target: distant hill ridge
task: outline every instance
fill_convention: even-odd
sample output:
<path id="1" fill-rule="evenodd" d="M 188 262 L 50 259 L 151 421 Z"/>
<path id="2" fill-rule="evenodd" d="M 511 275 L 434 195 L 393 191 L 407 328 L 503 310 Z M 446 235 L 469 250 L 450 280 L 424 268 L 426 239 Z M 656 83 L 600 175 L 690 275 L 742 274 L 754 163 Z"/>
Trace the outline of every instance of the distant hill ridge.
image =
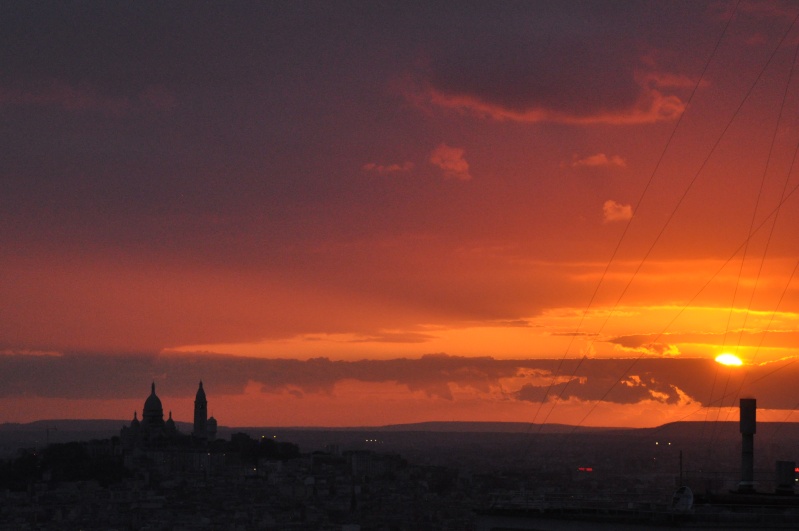
<path id="1" fill-rule="evenodd" d="M 54 419 L 52 420 L 40 420 L 27 423 L 0 423 L 0 431 L 45 431 L 49 429 L 54 433 L 58 431 L 76 432 L 87 431 L 91 432 L 96 431 L 113 431 L 117 434 L 123 426 L 130 426 L 130 420 L 96 419 Z M 186 422 L 175 422 L 179 429 L 191 429 L 192 425 Z"/>
<path id="2" fill-rule="evenodd" d="M 458 421 L 425 422 L 376 426 L 332 427 L 218 427 L 218 437 L 228 440 L 233 433 L 243 432 L 257 438 L 266 436 L 298 444 L 303 451 L 314 451 L 332 444 L 345 448 L 370 448 L 406 452 L 410 455 L 422 448 L 427 449 L 486 444 L 517 444 L 521 440 L 538 437 L 575 437 L 585 443 L 589 439 L 593 441 L 640 440 L 666 440 L 681 444 L 702 443 L 712 435 L 718 445 L 722 439 L 727 444 L 740 439 L 738 420 L 721 422 L 682 421 L 651 428 L 578 427 L 559 424 L 534 424 L 519 422 L 480 422 Z M 54 419 L 23 423 L 0 423 L 0 459 L 16 455 L 20 448 L 40 448 L 48 444 L 110 438 L 119 435 L 121 427 L 129 425 L 130 420 L 98 419 Z M 757 441 L 783 441 L 796 446 L 799 442 L 799 423 L 778 423 L 758 422 Z M 191 433 L 192 423 L 176 422 L 179 431 L 186 434 Z"/>
<path id="3" fill-rule="evenodd" d="M 596 427 L 561 424 L 534 424 L 522 422 L 466 421 L 428 421 L 415 423 L 394 424 L 378 426 L 356 426 L 340 427 L 318 426 L 285 426 L 281 427 L 263 426 L 219 427 L 228 430 L 260 430 L 269 429 L 292 430 L 361 431 L 382 431 L 393 432 L 397 431 L 472 432 L 523 433 L 528 432 L 542 433 L 621 431 L 625 430 L 636 431 L 693 428 L 705 423 L 698 421 L 684 421 L 665 424 L 661 426 L 652 428 Z M 100 419 L 54 419 L 35 421 L 27 423 L 0 423 L 0 432 L 17 431 L 65 431 L 69 432 L 88 431 L 109 431 L 118 432 L 122 426 L 130 425 L 130 420 Z M 192 423 L 175 421 L 180 431 L 191 432 Z M 797 423 L 773 423 L 759 422 L 757 426 L 774 425 L 799 426 Z M 717 423 L 721 425 L 737 426 L 738 420 Z"/>
<path id="4" fill-rule="evenodd" d="M 561 424 L 547 424 L 543 425 L 520 422 L 466 421 L 428 421 L 424 422 L 370 426 L 331 427 L 327 426 L 246 426 L 234 427 L 220 426 L 220 432 L 277 430 L 286 431 L 298 430 L 321 431 L 415 432 L 494 433 L 591 433 L 614 431 L 635 431 L 658 430 L 681 431 L 685 429 L 693 430 L 703 422 L 675 422 L 652 428 L 592 427 Z M 53 419 L 35 421 L 27 423 L 0 423 L 0 433 L 16 432 L 20 433 L 31 432 L 43 433 L 48 432 L 56 439 L 62 439 L 58 433 L 107 433 L 106 437 L 117 435 L 122 427 L 130 424 L 130 420 L 100 419 Z M 191 433 L 192 423 L 176 421 L 177 428 L 184 433 Z M 720 422 L 721 425 L 737 426 L 737 421 Z M 759 425 L 787 423 L 759 423 Z"/>
<path id="5" fill-rule="evenodd" d="M 382 433 L 412 432 L 451 433 L 511 433 L 524 434 L 605 433 L 634 432 L 638 434 L 700 435 L 711 423 L 723 432 L 738 431 L 738 420 L 717 422 L 681 421 L 650 428 L 592 427 L 559 424 L 549 424 L 543 425 L 518 422 L 444 421 L 435 421 L 377 426 L 328 427 L 322 426 L 293 426 L 285 427 L 263 426 L 219 427 L 219 435 L 224 438 L 237 431 L 248 432 L 281 431 L 373 432 Z M 0 435 L 5 438 L 14 435 L 27 439 L 32 437 L 44 439 L 46 435 L 51 442 L 96 438 L 105 438 L 117 435 L 122 427 L 129 425 L 130 420 L 99 419 L 55 419 L 35 421 L 28 423 L 0 423 Z M 799 423 L 769 422 L 758 422 L 758 434 L 762 438 L 778 433 L 781 437 L 792 436 L 799 437 Z M 176 422 L 179 431 L 191 434 L 192 424 L 188 422 Z"/>
<path id="6" fill-rule="evenodd" d="M 381 431 L 423 431 L 446 432 L 465 432 L 524 433 L 531 432 L 558 433 L 575 431 L 575 426 L 560 424 L 548 424 L 544 425 L 521 422 L 465 421 L 430 421 L 424 422 L 387 425 L 373 428 L 363 427 L 357 429 L 369 429 Z M 615 430 L 621 428 L 603 427 L 577 427 L 576 430 L 582 432 Z"/>

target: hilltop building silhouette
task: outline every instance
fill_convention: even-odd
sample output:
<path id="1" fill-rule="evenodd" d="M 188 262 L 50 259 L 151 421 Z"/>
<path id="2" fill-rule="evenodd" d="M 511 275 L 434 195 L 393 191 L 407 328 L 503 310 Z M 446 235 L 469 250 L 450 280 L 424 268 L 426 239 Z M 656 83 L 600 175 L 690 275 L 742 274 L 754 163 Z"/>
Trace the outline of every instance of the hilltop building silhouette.
<path id="1" fill-rule="evenodd" d="M 142 413 L 141 420 L 139 420 L 136 411 L 129 426 L 123 426 L 119 436 L 126 447 L 136 447 L 150 445 L 155 443 L 168 444 L 176 441 L 181 435 L 169 410 L 169 418 L 165 422 L 162 403 L 155 391 L 154 381 L 151 385 L 151 392 L 145 401 Z M 207 400 L 202 381 L 200 381 L 194 404 L 194 421 L 191 437 L 204 442 L 212 442 L 216 439 L 217 431 L 217 422 L 215 418 L 207 416 Z"/>
<path id="2" fill-rule="evenodd" d="M 155 385 L 153 381 L 151 388 L 151 393 L 145 401 L 142 413 L 142 418 L 141 429 L 148 434 L 155 434 L 164 430 L 165 424 L 163 417 L 163 408 L 160 400 L 155 393 Z"/>
<path id="3" fill-rule="evenodd" d="M 211 441 L 215 440 L 217 432 L 217 420 L 212 416 L 208 418 L 208 412 L 206 395 L 204 390 L 202 381 L 200 381 L 198 390 L 195 397 L 194 408 L 194 421 L 192 435 L 197 438 Z"/>

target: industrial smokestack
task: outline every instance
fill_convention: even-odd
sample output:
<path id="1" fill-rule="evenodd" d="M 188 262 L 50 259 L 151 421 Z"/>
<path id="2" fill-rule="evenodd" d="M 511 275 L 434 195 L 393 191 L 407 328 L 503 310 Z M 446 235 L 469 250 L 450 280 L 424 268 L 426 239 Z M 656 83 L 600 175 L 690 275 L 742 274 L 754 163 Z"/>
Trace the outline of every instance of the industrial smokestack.
<path id="1" fill-rule="evenodd" d="M 756 432 L 756 399 L 750 398 L 742 398 L 740 401 L 740 432 L 742 436 L 741 475 L 741 480 L 738 487 L 738 492 L 745 493 L 754 491 L 754 435 Z"/>

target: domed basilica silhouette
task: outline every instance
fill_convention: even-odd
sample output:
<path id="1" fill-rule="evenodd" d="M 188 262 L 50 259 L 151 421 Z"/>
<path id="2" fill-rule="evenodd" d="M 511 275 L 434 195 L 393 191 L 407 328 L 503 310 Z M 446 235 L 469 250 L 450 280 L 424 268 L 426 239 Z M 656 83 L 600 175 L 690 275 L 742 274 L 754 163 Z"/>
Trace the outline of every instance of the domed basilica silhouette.
<path id="1" fill-rule="evenodd" d="M 184 436 L 179 433 L 170 410 L 168 418 L 165 422 L 162 403 L 155 391 L 154 381 L 151 385 L 151 392 L 145 401 L 140 421 L 135 410 L 133 419 L 129 425 L 122 428 L 120 438 L 125 446 L 132 447 L 162 443 L 168 443 Z M 211 442 L 216 439 L 217 429 L 217 421 L 213 416 L 209 418 L 208 413 L 207 400 L 202 381 L 200 380 L 194 403 L 193 429 L 190 435 L 192 439 L 202 442 Z"/>

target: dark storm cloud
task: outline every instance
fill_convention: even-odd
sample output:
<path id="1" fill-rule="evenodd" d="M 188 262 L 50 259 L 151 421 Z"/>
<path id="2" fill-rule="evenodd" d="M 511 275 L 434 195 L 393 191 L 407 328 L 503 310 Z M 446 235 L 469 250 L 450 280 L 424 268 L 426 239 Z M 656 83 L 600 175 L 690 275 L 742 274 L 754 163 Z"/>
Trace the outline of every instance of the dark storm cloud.
<path id="1" fill-rule="evenodd" d="M 363 216 L 371 216 L 372 227 L 393 227 L 390 217 L 372 217 L 373 194 L 351 175 L 385 148 L 384 135 L 393 145 L 405 143 L 401 129 L 374 126 L 391 123 L 402 107 L 407 127 L 418 137 L 419 119 L 392 87 L 401 79 L 414 78 L 447 95 L 468 95 L 494 107 L 517 113 L 534 106 L 577 117 L 619 113 L 640 103 L 643 89 L 634 75 L 642 52 L 682 41 L 669 34 L 676 20 L 693 25 L 692 3 L 678 2 L 665 9 L 657 3 L 569 2 L 451 3 L 414 2 L 398 4 L 303 2 L 121 2 L 9 2 L 0 6 L 0 136 L 7 156 L 0 174 L 0 237 L 9 242 L 79 244 L 84 248 L 142 246 L 158 251 L 216 254 L 240 253 L 265 240 L 273 249 L 332 239 L 330 231 L 359 232 Z M 653 43 L 639 43 L 643 27 Z M 245 242 L 242 234 L 256 234 Z"/>
<path id="2" fill-rule="evenodd" d="M 620 385 L 610 388 L 615 380 L 593 380 L 589 381 L 572 380 L 567 383 L 561 383 L 550 386 L 538 386 L 526 383 L 515 395 L 517 399 L 533 402 L 542 402 L 546 394 L 547 402 L 556 399 L 567 400 L 571 398 L 594 401 L 602 400 L 613 403 L 624 404 L 633 404 L 654 398 L 646 384 L 637 383 Z M 658 400 L 669 403 L 676 403 L 679 397 L 675 395 L 666 400 Z"/>
<path id="3" fill-rule="evenodd" d="M 640 98 L 641 88 L 634 78 L 635 62 L 629 51 L 617 46 L 597 47 L 589 35 L 572 42 L 559 41 L 559 36 L 530 34 L 523 38 L 515 39 L 502 35 L 476 43 L 475 49 L 461 50 L 457 54 L 437 60 L 431 67 L 431 84 L 444 93 L 467 95 L 516 113 L 522 113 L 533 108 L 541 108 L 576 116 L 588 116 L 607 111 L 620 111 L 634 106 Z"/>
<path id="4" fill-rule="evenodd" d="M 763 408 L 791 408 L 795 406 L 794 383 L 799 374 L 799 365 L 789 360 L 752 368 L 731 370 L 709 360 L 693 359 L 665 359 L 503 360 L 490 357 L 463 357 L 435 354 L 416 359 L 338 361 L 322 358 L 303 360 L 242 358 L 211 355 L 109 355 L 71 353 L 62 355 L 0 355 L 0 397 L 36 396 L 71 399 L 94 398 L 139 398 L 148 381 L 154 380 L 163 394 L 171 396 L 193 396 L 198 379 L 203 379 L 220 394 L 239 394 L 251 382 L 259 384 L 264 392 L 289 392 L 299 396 L 311 393 L 333 394 L 338 383 L 345 381 L 397 384 L 434 398 L 453 400 L 453 386 L 486 394 L 501 386 L 518 385 L 505 394 L 513 399 L 534 402 L 568 399 L 629 404 L 650 400 L 673 405 L 684 398 L 703 405 L 714 403 L 726 392 L 728 401 L 739 392 L 755 394 Z M 500 383 L 511 377 L 515 384 Z M 557 381 L 551 378 L 557 370 Z"/>
<path id="5" fill-rule="evenodd" d="M 665 334 L 658 335 L 654 334 L 642 334 L 640 335 L 623 336 L 606 339 L 606 342 L 620 346 L 623 350 L 631 352 L 643 352 L 657 356 L 680 355 L 679 350 L 675 343 L 678 342 L 693 342 L 682 334 L 677 338 L 671 335 Z M 707 336 L 716 336 L 716 334 L 710 334 Z M 692 334 L 693 337 L 699 334 Z M 671 342 L 664 341 L 669 339 Z"/>
<path id="6" fill-rule="evenodd" d="M 799 376 L 799 367 L 791 360 L 776 362 L 761 366 L 730 369 L 707 359 L 642 358 L 638 359 L 590 359 L 565 363 L 559 372 L 560 376 L 557 380 L 524 384 L 515 395 L 517 399 L 539 403 L 546 396 L 547 400 L 576 398 L 580 400 L 603 401 L 624 404 L 636 403 L 642 400 L 652 400 L 666 404 L 678 403 L 683 397 L 704 406 L 717 405 L 721 397 L 725 397 L 727 403 L 740 393 L 755 396 L 767 407 L 790 409 L 795 408 L 795 400 L 791 393 L 792 382 Z"/>
<path id="7" fill-rule="evenodd" d="M 672 52 L 664 32 L 676 30 L 673 24 L 678 15 L 684 20 L 706 20 L 705 7 L 680 2 L 658 7 L 650 3 L 560 2 L 556 3 L 504 3 L 500 6 L 492 5 L 471 11 L 469 16 L 453 16 L 448 39 L 432 54 L 424 78 L 434 103 L 497 118 L 530 121 L 633 123 L 675 118 L 683 108 L 683 88 L 664 81 L 685 76 L 685 72 L 670 71 L 672 64 L 651 64 L 654 51 Z M 651 41 L 643 42 L 639 36 L 645 33 Z"/>
<path id="8" fill-rule="evenodd" d="M 418 359 L 335 361 L 325 358 L 304 360 L 243 358 L 222 356 L 173 356 L 80 354 L 70 353 L 62 356 L 0 355 L 0 395 L 15 396 L 30 394 L 49 397 L 84 398 L 138 397 L 141 393 L 141 382 L 155 379 L 167 394 L 192 394 L 198 378 L 215 379 L 214 386 L 222 393 L 241 393 L 249 381 L 254 381 L 270 392 L 292 389 L 308 393 L 332 393 L 337 382 L 344 380 L 356 380 L 366 382 L 395 382 L 414 390 L 424 391 L 431 396 L 451 398 L 449 383 L 485 390 L 499 378 L 514 376 L 519 370 L 519 362 L 496 360 L 492 358 L 470 358 L 441 355 L 428 355 Z M 551 362 L 544 360 L 535 362 L 535 366 L 549 366 Z M 75 375 L 67 379 L 61 378 L 65 374 Z"/>
<path id="9" fill-rule="evenodd" d="M 3 189 L 0 205 L 17 215 L 14 234 L 35 233 L 46 239 L 48 226 L 60 223 L 71 228 L 71 239 L 91 234 L 93 242 L 124 242 L 152 239 L 184 241 L 199 228 L 210 229 L 208 219 L 226 219 L 234 231 L 254 225 L 245 217 L 256 209 L 277 211 L 282 199 L 326 192 L 319 184 L 327 177 L 313 161 L 326 155 L 333 125 L 341 126 L 339 108 L 355 108 L 351 101 L 375 87 L 366 77 L 353 80 L 355 64 L 368 70 L 375 65 L 352 56 L 359 45 L 343 38 L 350 28 L 368 27 L 356 13 L 348 18 L 344 12 L 322 4 L 238 2 L 221 4 L 188 2 L 156 3 L 33 2 L 4 4 L 0 9 L 0 136 L 10 156 L 2 171 Z"/>
<path id="10" fill-rule="evenodd" d="M 610 338 L 606 341 L 630 349 L 635 349 L 651 343 L 655 337 L 653 334 L 639 334 L 635 335 L 621 336 Z"/>

